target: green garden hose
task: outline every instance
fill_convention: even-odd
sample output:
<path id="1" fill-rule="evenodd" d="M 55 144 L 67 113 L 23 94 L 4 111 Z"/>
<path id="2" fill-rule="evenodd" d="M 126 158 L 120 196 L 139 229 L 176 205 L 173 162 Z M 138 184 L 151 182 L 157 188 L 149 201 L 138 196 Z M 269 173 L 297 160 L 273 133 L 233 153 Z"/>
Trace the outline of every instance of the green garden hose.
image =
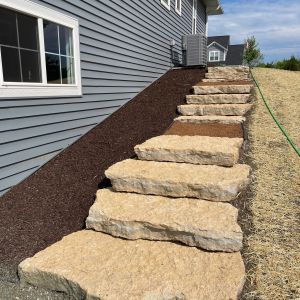
<path id="1" fill-rule="evenodd" d="M 259 85 L 253 74 L 252 70 L 250 68 L 250 72 L 253 79 L 258 89 L 266 107 L 273 119 L 283 134 L 284 135 L 291 146 L 295 151 L 298 155 L 300 158 L 300 151 L 289 136 L 288 134 L 283 127 L 276 118 L 273 113 L 268 102 L 265 98 Z"/>

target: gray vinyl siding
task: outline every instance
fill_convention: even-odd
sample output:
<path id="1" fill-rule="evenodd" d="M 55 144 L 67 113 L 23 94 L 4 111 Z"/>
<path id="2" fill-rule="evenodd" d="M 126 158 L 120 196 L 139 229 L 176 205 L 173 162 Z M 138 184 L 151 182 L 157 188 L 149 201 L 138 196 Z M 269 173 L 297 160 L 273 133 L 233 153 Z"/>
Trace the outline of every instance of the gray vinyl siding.
<path id="1" fill-rule="evenodd" d="M 174 49 L 181 58 L 181 35 L 192 33 L 192 0 L 182 0 L 182 13 L 180 17 L 175 11 L 175 0 L 171 0 L 171 10 L 169 11 L 162 6 L 160 0 L 83 0 L 79 1 L 63 0 L 32 0 L 35 2 L 74 17 L 79 20 L 81 67 L 83 97 L 0 99 L 0 194 L 6 192 L 9 188 L 28 176 L 56 155 L 110 115 L 171 68 L 169 39 L 173 39 L 177 42 Z M 199 0 L 198 9 L 197 29 L 198 33 L 205 33 L 206 25 L 206 15 L 204 5 Z"/>
<path id="2" fill-rule="evenodd" d="M 207 20 L 206 9 L 202 2 L 203 1 L 198 1 L 197 12 L 197 30 L 196 28 L 197 33 L 206 33 L 206 26 Z M 184 3 L 184 0 L 183 1 Z"/>
<path id="3" fill-rule="evenodd" d="M 217 46 L 217 45 L 213 45 L 209 47 L 208 50 L 208 60 L 209 58 L 209 52 L 212 51 L 220 51 L 220 61 L 225 61 L 225 52 L 223 48 Z"/>

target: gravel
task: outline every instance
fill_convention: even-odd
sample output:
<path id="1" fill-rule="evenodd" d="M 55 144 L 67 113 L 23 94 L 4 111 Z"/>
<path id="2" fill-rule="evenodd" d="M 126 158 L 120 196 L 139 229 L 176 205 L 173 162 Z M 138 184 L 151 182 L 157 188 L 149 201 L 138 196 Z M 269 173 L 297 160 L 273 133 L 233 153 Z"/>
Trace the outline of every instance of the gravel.
<path id="1" fill-rule="evenodd" d="M 55 300 L 66 300 L 70 298 L 66 295 L 61 293 L 56 293 L 46 290 L 39 288 L 39 289 L 31 286 L 21 287 L 20 286 L 13 283 L 8 282 L 0 281 L 0 289 L 1 293 L 0 296 L 0 300 Z"/>

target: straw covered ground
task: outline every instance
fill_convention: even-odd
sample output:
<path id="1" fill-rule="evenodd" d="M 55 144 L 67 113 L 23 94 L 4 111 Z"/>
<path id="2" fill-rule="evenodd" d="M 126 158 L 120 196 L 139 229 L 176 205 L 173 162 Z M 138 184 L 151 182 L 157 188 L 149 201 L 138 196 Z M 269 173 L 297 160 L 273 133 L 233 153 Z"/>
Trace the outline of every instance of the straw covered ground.
<path id="1" fill-rule="evenodd" d="M 248 205 L 248 209 L 250 213 L 252 226 L 245 239 L 244 259 L 248 267 L 248 275 L 246 289 L 242 299 L 300 299 L 300 211 L 300 158 L 288 143 L 272 119 L 256 90 L 255 108 L 250 118 L 249 129 L 249 149 L 246 160 L 252 162 L 254 182 L 252 186 L 252 198 Z M 300 72 L 293 72 L 281 70 L 257 68 L 252 71 L 257 80 L 276 117 L 286 130 L 296 145 L 300 148 Z"/>

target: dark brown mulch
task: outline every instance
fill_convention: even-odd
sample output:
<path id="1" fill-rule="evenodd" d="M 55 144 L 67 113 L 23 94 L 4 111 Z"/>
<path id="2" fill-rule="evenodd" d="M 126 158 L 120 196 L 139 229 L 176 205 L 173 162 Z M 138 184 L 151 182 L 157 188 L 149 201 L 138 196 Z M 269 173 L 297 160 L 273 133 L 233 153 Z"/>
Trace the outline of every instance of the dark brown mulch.
<path id="1" fill-rule="evenodd" d="M 244 137 L 242 125 L 238 124 L 230 125 L 232 124 L 218 124 L 214 123 L 210 124 L 200 124 L 184 123 L 175 121 L 171 126 L 164 134 L 171 135 L 188 135 L 192 136 L 197 135 L 202 136 L 221 137 L 240 138 Z"/>
<path id="2" fill-rule="evenodd" d="M 242 81 L 230 81 L 214 82 L 203 82 L 201 81 L 196 84 L 196 86 L 208 86 L 225 85 L 246 85 L 253 84 L 252 82 L 248 81 L 244 81 L 240 80 Z"/>
<path id="3" fill-rule="evenodd" d="M 184 103 L 185 95 L 189 93 L 192 86 L 204 77 L 205 69 L 182 69 L 170 71 L 107 119 L 45 165 L 41 169 L 13 188 L 0 199 L 0 277 L 15 276 L 19 262 L 52 244 L 68 234 L 83 228 L 88 211 L 94 200 L 94 196 L 98 187 L 105 186 L 104 172 L 108 167 L 116 162 L 134 156 L 133 147 L 151 137 L 162 134 L 169 127 L 176 115 L 176 105 Z"/>

